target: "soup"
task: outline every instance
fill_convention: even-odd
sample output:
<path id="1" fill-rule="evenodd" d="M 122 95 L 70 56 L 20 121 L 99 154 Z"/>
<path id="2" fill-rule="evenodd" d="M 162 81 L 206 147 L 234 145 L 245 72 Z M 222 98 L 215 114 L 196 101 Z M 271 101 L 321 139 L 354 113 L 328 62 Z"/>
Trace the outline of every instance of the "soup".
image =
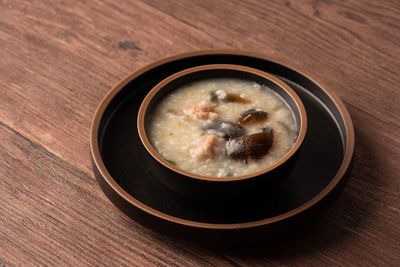
<path id="1" fill-rule="evenodd" d="M 286 102 L 276 93 L 267 87 L 252 81 L 232 78 L 215 78 L 202 80 L 187 84 L 175 89 L 161 100 L 156 107 L 150 121 L 148 135 L 152 144 L 163 158 L 180 169 L 199 175 L 217 177 L 245 175 L 267 167 L 283 157 L 293 145 L 297 137 L 298 127 L 294 117 Z"/>

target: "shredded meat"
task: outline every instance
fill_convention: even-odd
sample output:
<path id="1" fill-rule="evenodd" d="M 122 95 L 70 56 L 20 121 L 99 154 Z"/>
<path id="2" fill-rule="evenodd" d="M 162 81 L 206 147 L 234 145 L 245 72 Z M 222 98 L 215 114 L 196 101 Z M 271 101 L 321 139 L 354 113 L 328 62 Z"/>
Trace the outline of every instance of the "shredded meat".
<path id="1" fill-rule="evenodd" d="M 203 101 L 195 105 L 183 109 L 183 113 L 184 113 L 186 119 L 193 120 L 216 120 L 220 117 L 217 113 L 213 112 L 213 108 L 212 104 L 206 101 Z"/>
<path id="2" fill-rule="evenodd" d="M 197 160 L 198 161 L 203 161 L 212 158 L 215 152 L 215 147 L 219 142 L 220 140 L 224 140 L 214 135 L 207 135 L 199 145 L 191 149 L 190 152 L 191 157 Z"/>

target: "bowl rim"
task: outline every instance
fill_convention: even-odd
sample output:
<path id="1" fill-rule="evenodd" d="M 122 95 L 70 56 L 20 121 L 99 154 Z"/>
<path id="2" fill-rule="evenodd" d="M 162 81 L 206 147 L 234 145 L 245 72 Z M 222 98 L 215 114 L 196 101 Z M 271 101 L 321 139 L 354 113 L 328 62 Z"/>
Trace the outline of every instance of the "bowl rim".
<path id="1" fill-rule="evenodd" d="M 261 70 L 245 66 L 232 64 L 208 64 L 185 69 L 168 76 L 156 85 L 147 93 L 140 106 L 137 117 L 137 128 L 140 139 L 147 151 L 156 161 L 172 171 L 178 174 L 185 176 L 185 178 L 219 183 L 228 182 L 238 182 L 264 175 L 280 167 L 292 157 L 293 157 L 300 147 L 304 140 L 307 129 L 307 116 L 305 108 L 300 98 L 292 88 L 284 82 L 275 76 Z M 278 89 L 270 89 L 276 92 L 282 90 L 287 93 L 294 102 L 295 108 L 290 107 L 291 113 L 298 113 L 300 119 L 296 121 L 298 131 L 295 141 L 292 146 L 285 154 L 272 164 L 250 173 L 237 176 L 206 176 L 190 172 L 175 166 L 162 157 L 155 147 L 152 144 L 147 134 L 145 127 L 145 118 L 149 105 L 157 94 L 161 92 L 173 82 L 184 77 L 193 76 L 205 71 L 213 71 L 216 70 L 230 70 L 255 75 L 271 82 L 276 85 Z"/>
<path id="2" fill-rule="evenodd" d="M 200 229 L 221 230 L 230 230 L 249 229 L 278 223 L 299 215 L 315 206 L 330 195 L 343 179 L 352 161 L 354 155 L 355 139 L 354 127 L 350 115 L 344 103 L 334 91 L 333 89 L 322 82 L 310 76 L 311 70 L 282 56 L 251 51 L 228 49 L 208 49 L 176 54 L 153 62 L 129 74 L 112 87 L 112 88 L 104 97 L 95 111 L 90 130 L 90 151 L 92 158 L 93 165 L 109 188 L 119 197 L 145 214 L 148 214 L 162 221 L 187 227 Z M 167 63 L 182 59 L 194 57 L 207 56 L 207 55 L 246 56 L 269 61 L 289 68 L 299 73 L 318 86 L 331 99 L 332 99 L 343 119 L 346 134 L 345 138 L 346 142 L 342 162 L 337 172 L 330 182 L 316 195 L 308 201 L 293 209 L 279 215 L 259 220 L 242 223 L 209 223 L 185 219 L 164 213 L 153 208 L 145 204 L 128 193 L 119 185 L 108 171 L 102 159 L 98 139 L 99 129 L 102 118 L 109 104 L 114 98 L 129 82 L 152 69 Z"/>

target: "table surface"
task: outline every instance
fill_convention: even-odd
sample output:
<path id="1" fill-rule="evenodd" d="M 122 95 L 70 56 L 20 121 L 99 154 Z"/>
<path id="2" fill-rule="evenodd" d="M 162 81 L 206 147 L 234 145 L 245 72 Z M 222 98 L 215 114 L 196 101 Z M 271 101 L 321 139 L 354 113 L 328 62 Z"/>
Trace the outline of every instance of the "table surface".
<path id="1" fill-rule="evenodd" d="M 400 88 L 400 1 L 358 1 L 342 0 L 320 1 L 242 1 L 171 1 L 159 0 L 49 1 L 24 1 L 0 0 L 0 257 L 0 265 L 245 265 L 397 265 L 400 261 Z M 307 234 L 247 248 L 211 248 L 183 240 L 176 240 L 145 229 L 123 214 L 104 196 L 92 173 L 89 150 L 89 131 L 92 117 L 100 101 L 115 83 L 132 72 L 158 59 L 184 52 L 209 48 L 245 49 L 289 60 L 310 70 L 314 76 L 332 88 L 343 99 L 353 118 L 356 134 L 356 153 L 354 169 L 349 184 L 334 205 L 312 224 L 312 229 Z"/>

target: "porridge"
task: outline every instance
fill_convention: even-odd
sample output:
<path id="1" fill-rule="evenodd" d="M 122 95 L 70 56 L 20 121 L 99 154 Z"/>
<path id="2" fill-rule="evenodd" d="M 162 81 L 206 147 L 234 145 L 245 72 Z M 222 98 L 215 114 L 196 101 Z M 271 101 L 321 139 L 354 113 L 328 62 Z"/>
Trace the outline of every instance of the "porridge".
<path id="1" fill-rule="evenodd" d="M 155 109 L 149 125 L 148 135 L 152 144 L 164 159 L 179 168 L 195 174 L 206 176 L 238 176 L 248 174 L 264 168 L 274 163 L 286 154 L 293 145 L 297 137 L 298 129 L 294 116 L 284 100 L 276 93 L 267 87 L 251 81 L 232 78 L 217 78 L 201 80 L 184 85 L 174 90 L 160 101 Z"/>

